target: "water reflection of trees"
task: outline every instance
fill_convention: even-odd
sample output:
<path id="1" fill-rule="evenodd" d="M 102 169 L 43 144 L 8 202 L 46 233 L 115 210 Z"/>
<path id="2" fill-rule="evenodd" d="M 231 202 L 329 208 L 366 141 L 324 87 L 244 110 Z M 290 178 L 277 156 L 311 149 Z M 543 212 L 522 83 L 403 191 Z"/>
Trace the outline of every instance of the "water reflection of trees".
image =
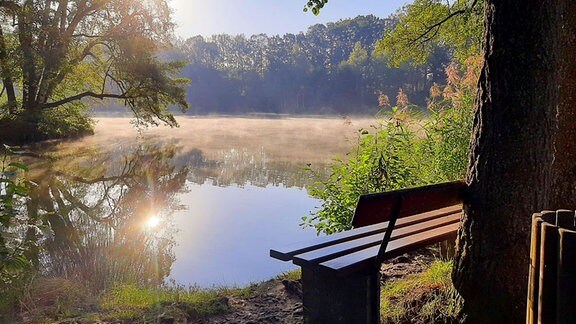
<path id="1" fill-rule="evenodd" d="M 88 150 L 81 154 L 73 154 L 42 163 L 43 174 L 35 179 L 39 185 L 31 194 L 26 206 L 30 223 L 42 225 L 45 230 L 42 249 L 33 250 L 36 255 L 38 269 L 46 275 L 70 278 L 86 284 L 95 289 L 101 289 L 116 282 L 126 282 L 142 284 L 159 284 L 169 274 L 174 258 L 174 242 L 169 220 L 173 211 L 181 208 L 177 195 L 184 190 L 189 171 L 186 166 L 178 166 L 173 162 L 179 151 L 174 145 L 144 145 L 131 150 L 113 151 L 103 153 Z M 146 228 L 146 221 L 153 216 L 161 217 L 164 221 L 158 228 Z M 28 241 L 33 241 L 37 232 L 32 229 L 27 232 Z"/>
<path id="2" fill-rule="evenodd" d="M 97 147 L 62 144 L 43 150 L 42 159 L 31 163 L 32 178 L 38 185 L 31 193 L 25 205 L 28 222 L 33 225 L 22 237 L 31 245 L 29 258 L 36 260 L 35 265 L 42 274 L 72 279 L 98 290 L 118 282 L 155 285 L 161 283 L 168 275 L 175 258 L 174 251 L 174 229 L 170 227 L 171 216 L 175 210 L 183 208 L 179 200 L 179 194 L 186 190 L 186 182 L 201 184 L 209 183 L 219 186 L 238 186 L 251 185 L 264 187 L 270 185 L 302 188 L 311 181 L 309 173 L 304 172 L 302 163 L 276 161 L 268 157 L 263 150 L 254 152 L 243 149 L 222 150 L 208 157 L 199 149 L 184 150 L 174 142 L 162 142 L 148 143 L 119 141 L 114 147 Z M 148 218 L 155 215 L 165 220 L 159 228 L 147 229 L 145 225 Z M 42 243 L 37 248 L 33 246 L 34 241 Z"/>
<path id="3" fill-rule="evenodd" d="M 303 188 L 315 180 L 312 176 L 310 172 L 305 171 L 306 163 L 298 161 L 279 161 L 268 156 L 264 150 L 252 151 L 245 149 L 238 149 L 220 150 L 210 159 L 206 158 L 200 150 L 195 149 L 190 152 L 195 158 L 194 163 L 190 163 L 191 171 L 188 178 L 191 182 L 199 184 L 210 183 L 214 185 L 224 187 L 233 185 L 240 186 L 251 185 L 261 187 L 265 187 L 269 185 L 291 187 Z M 323 174 L 324 170 L 322 165 L 315 166 L 319 174 Z"/>

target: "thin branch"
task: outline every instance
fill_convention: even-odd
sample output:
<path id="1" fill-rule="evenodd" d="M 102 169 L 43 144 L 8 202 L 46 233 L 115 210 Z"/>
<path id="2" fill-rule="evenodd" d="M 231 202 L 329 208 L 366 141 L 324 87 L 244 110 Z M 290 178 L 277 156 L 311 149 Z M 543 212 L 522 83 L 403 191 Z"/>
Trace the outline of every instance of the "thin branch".
<path id="1" fill-rule="evenodd" d="M 424 42 L 428 41 L 434 37 L 438 33 L 441 26 L 449 20 L 456 16 L 467 13 L 476 6 L 478 0 L 474 0 L 470 6 L 466 8 L 455 11 L 451 13 L 441 20 L 427 27 L 425 31 L 416 38 L 411 41 L 409 45 L 411 46 L 418 42 Z M 434 30 L 433 36 L 428 35 L 433 32 Z"/>
<path id="2" fill-rule="evenodd" d="M 105 91 L 106 87 L 106 82 L 108 78 L 109 73 L 112 66 L 110 65 L 109 64 L 105 73 L 105 75 L 103 79 L 101 90 L 102 94 Z"/>
<path id="3" fill-rule="evenodd" d="M 77 182 L 84 184 L 94 184 L 104 182 L 108 182 L 113 181 L 116 183 L 120 181 L 122 181 L 127 178 L 132 178 L 133 176 L 122 173 L 120 176 L 114 176 L 104 177 L 104 176 L 96 178 L 90 179 L 74 175 L 72 175 L 59 171 L 54 171 L 55 175 L 64 177 Z"/>
<path id="4" fill-rule="evenodd" d="M 100 217 L 95 214 L 93 209 L 86 205 L 72 194 L 66 190 L 62 188 L 56 189 L 61 193 L 63 197 L 71 203 L 73 207 L 80 209 L 83 212 L 89 217 L 95 221 L 100 222 L 109 223 L 113 227 L 113 219 L 108 217 Z"/>
<path id="5" fill-rule="evenodd" d="M 77 38 L 76 37 L 93 38 L 102 38 L 106 35 L 94 35 L 82 33 L 77 33 L 79 34 L 73 34 L 71 37 Z"/>
<path id="6" fill-rule="evenodd" d="M 99 94 L 92 91 L 88 91 L 81 93 L 61 100 L 45 104 L 41 107 L 44 109 L 54 108 L 73 101 L 79 100 L 86 97 L 90 97 L 100 99 L 112 98 L 115 99 L 130 99 L 135 97 L 124 94 L 111 94 L 103 93 Z"/>

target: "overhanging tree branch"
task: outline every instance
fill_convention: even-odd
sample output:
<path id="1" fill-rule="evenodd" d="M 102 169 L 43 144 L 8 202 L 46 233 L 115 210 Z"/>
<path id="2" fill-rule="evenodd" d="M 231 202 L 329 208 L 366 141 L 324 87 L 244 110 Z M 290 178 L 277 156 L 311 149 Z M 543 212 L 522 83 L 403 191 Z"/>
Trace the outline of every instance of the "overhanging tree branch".
<path id="1" fill-rule="evenodd" d="M 55 107 L 79 100 L 86 97 L 90 97 L 100 99 L 105 99 L 109 98 L 116 99 L 133 99 L 136 97 L 125 94 L 117 94 L 101 93 L 99 94 L 92 91 L 87 91 L 82 93 L 81 93 L 61 100 L 49 103 L 43 104 L 42 107 L 44 109 L 54 108 Z"/>

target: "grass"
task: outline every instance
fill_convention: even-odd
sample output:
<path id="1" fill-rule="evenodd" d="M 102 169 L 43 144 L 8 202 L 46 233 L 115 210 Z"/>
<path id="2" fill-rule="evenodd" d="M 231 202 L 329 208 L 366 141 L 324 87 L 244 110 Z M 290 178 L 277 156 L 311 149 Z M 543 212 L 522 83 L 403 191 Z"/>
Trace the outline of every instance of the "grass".
<path id="1" fill-rule="evenodd" d="M 129 323 L 153 323 L 164 320 L 177 323 L 185 323 L 230 311 L 227 296 L 246 293 L 241 289 L 224 288 L 220 289 L 201 289 L 197 287 L 186 287 L 172 284 L 159 287 L 145 287 L 128 284 L 118 285 L 97 295 L 82 286 L 68 279 L 60 278 L 38 278 L 20 301 L 20 321 L 34 323 L 51 323 L 64 321 L 78 323 L 120 322 Z"/>
<path id="2" fill-rule="evenodd" d="M 301 268 L 298 268 L 298 269 L 290 271 L 286 271 L 282 273 L 277 276 L 276 277 L 277 280 L 286 280 L 295 281 L 300 279 L 301 277 Z"/>
<path id="3" fill-rule="evenodd" d="M 30 296 L 36 297 L 26 299 L 24 305 L 26 322 L 35 323 L 51 323 L 64 321 L 78 323 L 97 323 L 102 322 L 125 323 L 152 323 L 164 321 L 178 323 L 192 322 L 231 311 L 228 301 L 228 297 L 245 299 L 265 293 L 265 288 L 271 281 L 254 284 L 243 288 L 224 288 L 202 289 L 195 287 L 186 287 L 173 284 L 159 287 L 144 287 L 127 284 L 118 285 L 106 291 L 98 296 L 94 296 L 80 285 L 63 278 L 45 278 L 37 281 L 30 291 Z M 381 323 L 457 323 L 460 309 L 452 285 L 450 275 L 452 266 L 451 262 L 434 261 L 425 271 L 386 283 L 381 288 Z M 301 276 L 300 270 L 283 272 L 274 279 L 278 280 L 298 280 Z"/>
<path id="4" fill-rule="evenodd" d="M 56 277 L 52 278 L 45 278 L 41 277 L 31 279 L 30 285 L 22 289 L 22 296 L 19 300 L 20 311 L 24 318 L 32 319 L 31 322 L 38 323 L 45 323 L 51 320 L 57 320 L 63 318 L 72 318 L 80 316 L 93 307 L 93 300 L 89 291 L 82 285 L 68 279 Z"/>
<path id="5" fill-rule="evenodd" d="M 165 286 L 158 288 L 140 287 L 132 285 L 120 285 L 102 295 L 99 303 L 104 315 L 104 320 L 111 321 L 118 320 L 145 321 L 156 318 L 161 314 L 164 318 L 172 318 L 178 321 L 184 321 L 188 319 L 197 319 L 227 312 L 229 307 L 226 299 L 219 289 L 205 290 L 194 287 L 172 286 Z"/>
<path id="6" fill-rule="evenodd" d="M 381 315 L 382 323 L 457 323 L 460 307 L 451 280 L 450 275 L 452 266 L 452 262 L 434 261 L 428 269 L 421 273 L 409 275 L 404 278 L 388 283 L 384 284 L 381 290 Z"/>

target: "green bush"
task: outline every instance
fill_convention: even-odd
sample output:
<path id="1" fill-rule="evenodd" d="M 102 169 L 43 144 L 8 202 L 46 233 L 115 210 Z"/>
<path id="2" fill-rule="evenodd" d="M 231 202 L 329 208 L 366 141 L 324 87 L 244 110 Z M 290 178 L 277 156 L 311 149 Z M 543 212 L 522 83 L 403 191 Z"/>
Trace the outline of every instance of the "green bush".
<path id="1" fill-rule="evenodd" d="M 318 232 L 329 234 L 351 228 L 351 219 L 358 197 L 362 194 L 393 190 L 399 188 L 423 184 L 426 182 L 416 176 L 423 167 L 418 158 L 427 153 L 421 149 L 427 149 L 422 145 L 423 139 L 418 137 L 413 129 L 416 125 L 410 121 L 402 119 L 409 117 L 409 113 L 402 110 L 395 110 L 393 115 L 373 126 L 372 133 L 364 129 L 359 130 L 357 147 L 349 153 L 346 160 L 337 157 L 329 167 L 329 179 L 317 181 L 308 187 L 310 195 L 323 201 L 321 208 L 308 217 L 302 217 L 306 225 L 314 226 Z"/>
<path id="2" fill-rule="evenodd" d="M 43 140 L 52 139 L 75 138 L 94 133 L 94 122 L 91 118 L 89 112 L 88 107 L 81 103 L 70 103 L 70 104 L 53 108 L 34 111 L 29 111 L 21 110 L 14 114 L 3 114 L 0 110 L 0 137 L 5 143 L 12 144 L 26 144 Z"/>
<path id="3" fill-rule="evenodd" d="M 304 226 L 312 226 L 320 233 L 329 234 L 350 229 L 354 209 L 360 195 L 461 179 L 465 176 L 473 116 L 473 106 L 475 94 L 475 84 L 480 58 L 467 63 L 467 70 L 459 69 L 454 65 L 447 67 L 448 83 L 442 90 L 436 84 L 432 88 L 426 117 L 421 109 L 416 109 L 404 103 L 402 108 L 395 107 L 378 120 L 371 131 L 360 129 L 357 146 L 347 154 L 347 159 L 337 158 L 328 166 L 329 172 L 328 178 L 324 179 L 309 167 L 308 169 L 318 180 L 308 187 L 309 195 L 322 200 L 322 205 L 308 216 L 302 217 Z"/>
<path id="4" fill-rule="evenodd" d="M 23 239 L 23 234 L 29 226 L 19 209 L 23 201 L 28 196 L 29 188 L 33 183 L 24 179 L 21 173 L 28 170 L 26 165 L 16 160 L 14 156 L 18 153 L 14 148 L 4 145 L 0 150 L 0 322 L 9 322 L 18 305 L 18 301 L 26 285 L 26 275 L 32 264 L 25 254 L 35 243 Z"/>
<path id="5" fill-rule="evenodd" d="M 61 106 L 42 111 L 38 125 L 38 130 L 42 136 L 42 137 L 51 139 L 58 138 L 73 138 L 87 135 L 91 135 L 94 133 L 93 126 L 94 122 L 87 113 L 85 106 L 80 104 L 70 104 L 66 106 Z"/>

